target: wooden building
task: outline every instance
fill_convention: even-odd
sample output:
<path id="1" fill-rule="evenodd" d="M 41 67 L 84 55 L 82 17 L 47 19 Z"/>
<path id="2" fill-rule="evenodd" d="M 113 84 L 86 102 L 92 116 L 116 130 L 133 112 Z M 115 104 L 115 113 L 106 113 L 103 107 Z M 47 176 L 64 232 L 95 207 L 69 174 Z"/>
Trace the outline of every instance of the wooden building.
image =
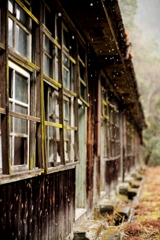
<path id="1" fill-rule="evenodd" d="M 78 219 L 79 213 L 88 216 L 93 210 L 100 198 L 104 195 L 109 196 L 116 187 L 117 183 L 125 180 L 125 176 L 134 168 L 141 164 L 141 154 L 142 132 L 145 122 L 130 52 L 130 45 L 127 40 L 117 0 L 84 0 L 67 0 L 38 0 L 0 0 L 0 239 L 47 239 L 64 240 L 73 230 L 73 226 Z"/>

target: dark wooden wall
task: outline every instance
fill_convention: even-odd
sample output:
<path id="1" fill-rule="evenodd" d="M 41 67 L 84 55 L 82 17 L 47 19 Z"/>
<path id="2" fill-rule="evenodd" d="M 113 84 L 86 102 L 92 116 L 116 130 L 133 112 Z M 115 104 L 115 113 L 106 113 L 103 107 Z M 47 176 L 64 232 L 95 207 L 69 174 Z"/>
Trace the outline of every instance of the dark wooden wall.
<path id="1" fill-rule="evenodd" d="M 67 235 L 71 232 L 74 218 L 75 198 L 75 169 L 65 171 L 48 175 L 41 176 L 30 179 L 20 181 L 3 185 L 0 186 L 0 240 L 20 239 L 47 240 L 47 239 L 58 240 L 64 240 Z"/>

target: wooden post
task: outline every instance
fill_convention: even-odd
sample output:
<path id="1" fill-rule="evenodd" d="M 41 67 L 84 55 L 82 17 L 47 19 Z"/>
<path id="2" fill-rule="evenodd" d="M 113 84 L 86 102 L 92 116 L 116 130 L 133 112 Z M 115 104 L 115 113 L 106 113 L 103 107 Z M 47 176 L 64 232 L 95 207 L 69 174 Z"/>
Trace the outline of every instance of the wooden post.
<path id="1" fill-rule="evenodd" d="M 2 5 L 2 35 L 3 33 L 2 39 L 6 38 L 5 39 L 5 50 L 0 59 L 1 71 L 1 77 L 3 80 L 3 86 L 4 91 L 2 94 L 2 106 L 5 110 L 5 114 L 3 115 L 2 116 L 1 126 L 2 132 L 2 169 L 3 174 L 11 174 L 11 166 L 10 153 L 9 136 L 10 132 L 9 131 L 10 128 L 9 123 L 9 78 L 8 59 L 8 1 L 4 1 L 4 3 Z"/>
<path id="2" fill-rule="evenodd" d="M 123 130 L 122 135 L 122 152 L 123 150 L 122 159 L 123 157 L 122 164 L 122 172 L 123 170 L 122 175 L 122 181 L 123 183 L 125 178 L 126 158 L 126 117 L 124 113 L 122 115 L 122 132 Z"/>

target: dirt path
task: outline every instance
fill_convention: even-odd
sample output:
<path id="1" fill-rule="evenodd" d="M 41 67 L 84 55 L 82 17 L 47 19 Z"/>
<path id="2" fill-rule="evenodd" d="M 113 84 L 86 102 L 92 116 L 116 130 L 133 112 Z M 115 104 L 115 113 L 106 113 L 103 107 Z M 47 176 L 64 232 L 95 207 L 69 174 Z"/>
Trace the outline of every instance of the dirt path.
<path id="1" fill-rule="evenodd" d="M 124 240 L 140 240 L 144 239 L 153 240 L 160 240 L 160 167 L 156 167 L 154 168 L 147 168 L 146 171 L 142 188 L 138 203 L 134 205 L 134 210 L 133 212 L 134 214 L 131 221 L 123 226 L 124 234 L 125 232 Z"/>

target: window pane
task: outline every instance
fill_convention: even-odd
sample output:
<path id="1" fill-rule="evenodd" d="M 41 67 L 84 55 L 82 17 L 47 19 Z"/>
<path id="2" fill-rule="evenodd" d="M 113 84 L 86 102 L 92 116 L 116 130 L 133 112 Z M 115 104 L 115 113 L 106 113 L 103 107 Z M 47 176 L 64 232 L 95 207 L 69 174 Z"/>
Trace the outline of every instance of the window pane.
<path id="1" fill-rule="evenodd" d="M 28 130 L 28 126 L 26 125 L 28 125 L 28 121 L 24 119 L 16 118 L 13 120 L 15 121 L 14 124 L 15 125 L 14 130 L 15 133 L 27 134 Z"/>
<path id="2" fill-rule="evenodd" d="M 45 37 L 45 41 L 44 48 L 49 54 L 50 52 L 50 47 L 51 43 L 48 37 L 44 36 Z"/>
<path id="3" fill-rule="evenodd" d="M 67 68 L 71 67 L 70 66 L 70 61 L 63 53 L 63 63 L 66 67 Z"/>
<path id="4" fill-rule="evenodd" d="M 68 32 L 64 29 L 63 30 L 63 43 L 66 48 L 69 49 L 69 36 Z"/>
<path id="5" fill-rule="evenodd" d="M 8 32 L 9 30 L 8 34 L 9 34 L 8 38 L 8 42 L 9 46 L 13 47 L 14 43 L 13 42 L 13 22 L 9 17 L 8 26 Z"/>
<path id="6" fill-rule="evenodd" d="M 44 73 L 49 76 L 50 76 L 50 58 L 48 57 L 44 54 Z"/>
<path id="7" fill-rule="evenodd" d="M 28 34 L 18 26 L 16 24 L 16 50 L 25 57 L 27 57 L 28 53 L 27 55 L 27 36 Z"/>
<path id="8" fill-rule="evenodd" d="M 71 61 L 70 77 L 70 90 L 74 91 L 75 90 L 74 87 L 74 65 Z"/>
<path id="9" fill-rule="evenodd" d="M 85 69 L 81 63 L 80 64 L 80 78 L 83 80 L 85 80 Z"/>
<path id="10" fill-rule="evenodd" d="M 60 163 L 60 152 L 59 135 L 59 131 L 60 131 L 59 129 L 54 127 L 46 126 L 46 142 L 47 150 L 48 162 L 48 166 L 51 167 L 55 166 L 57 164 L 55 163 Z"/>
<path id="11" fill-rule="evenodd" d="M 69 121 L 69 102 L 68 101 L 64 101 L 64 118 Z"/>
<path id="12" fill-rule="evenodd" d="M 69 71 L 64 68 L 63 69 L 63 83 L 64 87 L 69 88 Z"/>
<path id="13" fill-rule="evenodd" d="M 58 80 L 58 59 L 56 59 L 55 62 L 55 68 L 54 77 L 57 82 Z"/>
<path id="14" fill-rule="evenodd" d="M 8 9 L 12 14 L 13 12 L 13 0 L 9 0 L 8 5 Z"/>
<path id="15" fill-rule="evenodd" d="M 14 142 L 14 165 L 21 165 L 26 163 L 27 157 L 27 138 L 17 137 L 15 137 Z"/>
<path id="16" fill-rule="evenodd" d="M 29 24 L 29 18 L 27 14 L 21 7 L 17 5 L 16 14 L 17 19 L 27 28 L 30 26 L 28 26 Z"/>
<path id="17" fill-rule="evenodd" d="M 28 83 L 27 78 L 24 77 L 17 73 L 15 73 L 15 99 L 19 101 L 24 103 L 28 103 Z"/>
<path id="18" fill-rule="evenodd" d="M 15 105 L 15 112 L 18 112 L 23 114 L 27 114 L 27 108 L 17 105 Z"/>
<path id="19" fill-rule="evenodd" d="M 54 21 L 53 23 L 54 19 L 53 15 L 47 8 L 46 6 L 45 9 L 45 17 L 44 21 L 46 21 L 44 23 L 47 28 L 52 32 L 53 27 L 54 23 Z"/>
<path id="20" fill-rule="evenodd" d="M 85 63 L 85 51 L 80 45 L 79 47 L 79 55 L 82 61 Z"/>
<path id="21" fill-rule="evenodd" d="M 68 141 L 65 141 L 64 144 L 64 150 L 65 160 L 69 160 L 69 145 Z"/>
<path id="22" fill-rule="evenodd" d="M 86 88 L 81 82 L 80 85 L 80 93 L 82 98 L 85 99 L 86 95 Z"/>

